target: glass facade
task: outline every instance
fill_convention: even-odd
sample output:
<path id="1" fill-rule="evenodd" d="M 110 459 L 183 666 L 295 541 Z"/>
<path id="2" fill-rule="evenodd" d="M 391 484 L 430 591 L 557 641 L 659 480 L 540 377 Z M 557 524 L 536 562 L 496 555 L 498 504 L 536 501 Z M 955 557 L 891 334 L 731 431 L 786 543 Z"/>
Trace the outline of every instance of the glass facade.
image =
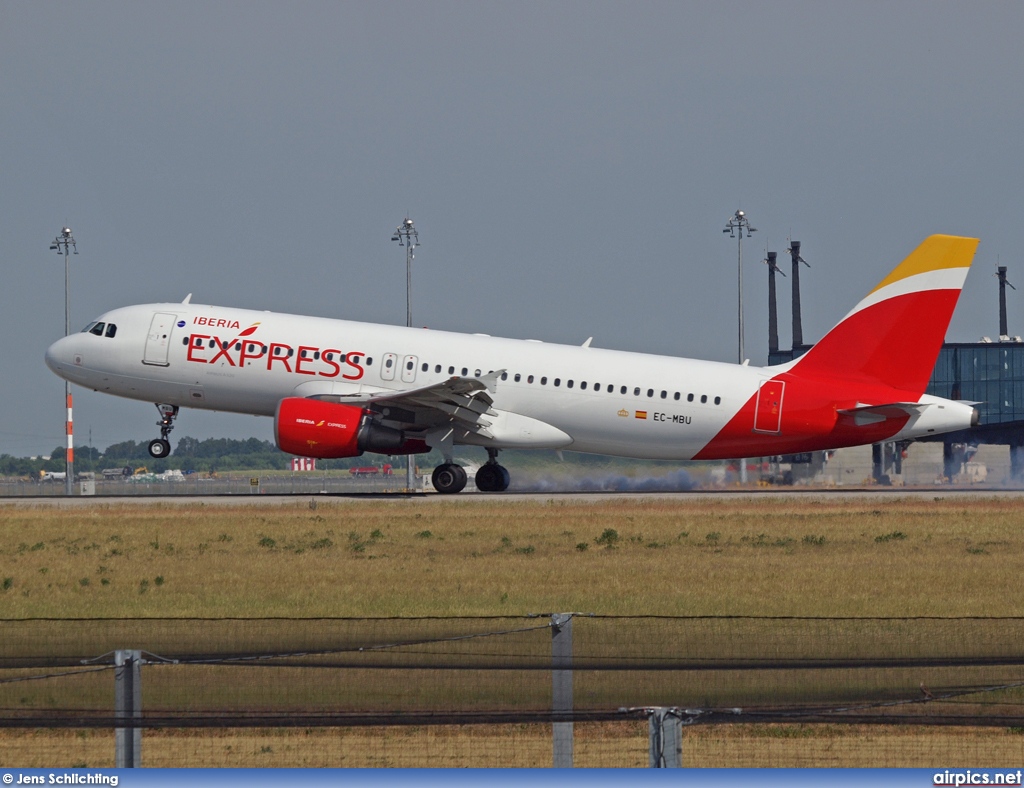
<path id="1" fill-rule="evenodd" d="M 945 344 L 941 349 L 926 392 L 933 395 L 949 399 L 977 402 L 981 425 L 1024 421 L 1024 344 L 1012 343 L 964 343 L 960 344 Z M 792 350 L 781 350 L 769 356 L 769 364 L 780 364 L 791 360 L 795 356 Z M 799 348 L 795 355 L 799 356 L 809 348 Z"/>
<path id="2" fill-rule="evenodd" d="M 950 399 L 977 402 L 981 425 L 1024 420 L 1024 344 L 1008 343 L 972 343 L 968 344 L 947 344 L 942 347 L 926 391 L 930 394 Z"/>

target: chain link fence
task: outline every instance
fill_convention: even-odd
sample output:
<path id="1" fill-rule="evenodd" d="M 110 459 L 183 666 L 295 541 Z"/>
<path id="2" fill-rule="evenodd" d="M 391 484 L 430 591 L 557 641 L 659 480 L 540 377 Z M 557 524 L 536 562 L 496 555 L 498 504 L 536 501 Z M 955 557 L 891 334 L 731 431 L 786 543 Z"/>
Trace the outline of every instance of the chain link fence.
<path id="1" fill-rule="evenodd" d="M 889 765 L 1018 764 L 1024 754 L 1024 618 L 891 618 L 619 617 L 560 614 L 528 617 L 327 619 L 29 619 L 4 621 L 0 656 L 0 757 L 11 765 L 391 765 L 400 766 Z"/>

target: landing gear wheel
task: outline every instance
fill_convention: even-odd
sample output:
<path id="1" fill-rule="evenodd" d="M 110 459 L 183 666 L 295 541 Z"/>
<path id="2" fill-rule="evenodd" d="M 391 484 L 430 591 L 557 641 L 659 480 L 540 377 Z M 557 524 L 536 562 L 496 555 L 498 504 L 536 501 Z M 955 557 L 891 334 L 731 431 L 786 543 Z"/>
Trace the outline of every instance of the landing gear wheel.
<path id="1" fill-rule="evenodd" d="M 148 446 L 148 450 L 151 456 L 158 459 L 166 457 L 170 454 L 171 449 L 169 441 L 161 438 L 151 441 Z"/>
<path id="2" fill-rule="evenodd" d="M 480 467 L 475 478 L 475 482 L 478 489 L 482 492 L 502 492 L 507 490 L 510 483 L 510 475 L 506 468 L 496 463 L 489 463 Z"/>
<path id="3" fill-rule="evenodd" d="M 463 490 L 468 482 L 466 471 L 462 467 L 451 463 L 446 463 L 436 467 L 432 474 L 432 483 L 439 494 L 454 494 Z"/>
<path id="4" fill-rule="evenodd" d="M 151 441 L 148 446 L 149 453 L 155 458 L 163 458 L 169 455 L 172 450 L 168 439 L 174 425 L 174 421 L 178 414 L 179 406 L 156 403 L 161 420 L 156 424 L 160 429 L 161 438 Z"/>

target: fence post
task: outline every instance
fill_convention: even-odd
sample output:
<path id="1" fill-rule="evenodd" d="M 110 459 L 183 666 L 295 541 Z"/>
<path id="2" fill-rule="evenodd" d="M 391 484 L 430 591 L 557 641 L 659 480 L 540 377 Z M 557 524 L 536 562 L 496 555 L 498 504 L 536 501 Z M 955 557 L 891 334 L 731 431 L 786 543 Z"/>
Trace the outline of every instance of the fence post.
<path id="1" fill-rule="evenodd" d="M 115 768 L 141 767 L 141 737 L 142 729 L 136 725 L 141 719 L 141 666 L 143 662 L 140 650 L 116 650 L 115 655 L 115 719 L 120 723 L 126 723 L 126 727 L 115 727 Z"/>
<path id="2" fill-rule="evenodd" d="M 682 723 L 676 708 L 656 707 L 650 710 L 649 721 L 649 768 L 682 768 Z"/>
<path id="3" fill-rule="evenodd" d="M 572 661 L 573 654 L 572 631 L 572 613 L 567 613 L 551 614 L 552 634 L 552 711 L 555 716 L 561 715 L 570 716 L 573 710 L 573 684 Z M 573 764 L 573 721 L 553 722 L 553 767 L 558 768 L 571 768 Z"/>

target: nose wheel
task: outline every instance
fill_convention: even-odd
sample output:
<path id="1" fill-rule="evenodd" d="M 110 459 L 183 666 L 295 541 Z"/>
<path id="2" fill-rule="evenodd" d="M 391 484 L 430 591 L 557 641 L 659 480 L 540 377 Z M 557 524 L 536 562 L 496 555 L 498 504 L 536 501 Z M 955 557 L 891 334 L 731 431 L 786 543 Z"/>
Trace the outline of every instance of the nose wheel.
<path id="1" fill-rule="evenodd" d="M 151 441 L 148 446 L 148 450 L 151 456 L 158 459 L 168 456 L 171 452 L 171 447 L 168 438 L 174 426 L 174 421 L 178 414 L 179 408 L 178 406 L 157 403 L 156 406 L 160 415 L 161 419 L 156 425 L 160 428 L 161 438 Z"/>

